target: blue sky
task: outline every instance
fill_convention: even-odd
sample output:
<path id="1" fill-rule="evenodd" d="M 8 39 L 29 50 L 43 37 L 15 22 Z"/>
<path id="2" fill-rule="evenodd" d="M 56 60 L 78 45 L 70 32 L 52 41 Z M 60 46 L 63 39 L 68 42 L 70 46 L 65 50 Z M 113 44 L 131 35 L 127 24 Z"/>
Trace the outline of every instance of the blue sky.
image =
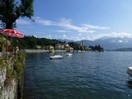
<path id="1" fill-rule="evenodd" d="M 83 40 L 81 39 L 93 40 L 104 37 L 120 37 L 122 38 L 127 37 L 132 38 L 132 0 L 34 0 L 34 14 L 33 19 L 36 21 L 34 22 L 26 18 L 20 18 L 17 22 L 17 30 L 21 31 L 22 32 L 26 35 L 34 35 L 38 37 L 42 37 L 60 39 Z"/>

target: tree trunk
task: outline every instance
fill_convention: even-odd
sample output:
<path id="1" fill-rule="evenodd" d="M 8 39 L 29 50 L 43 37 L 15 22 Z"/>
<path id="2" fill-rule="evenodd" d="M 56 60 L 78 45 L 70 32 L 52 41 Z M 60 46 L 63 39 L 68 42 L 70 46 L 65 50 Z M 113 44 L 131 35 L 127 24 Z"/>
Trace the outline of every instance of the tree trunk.
<path id="1" fill-rule="evenodd" d="M 12 29 L 13 27 L 13 22 L 7 22 L 6 25 L 6 27 L 4 28 L 8 29 Z"/>

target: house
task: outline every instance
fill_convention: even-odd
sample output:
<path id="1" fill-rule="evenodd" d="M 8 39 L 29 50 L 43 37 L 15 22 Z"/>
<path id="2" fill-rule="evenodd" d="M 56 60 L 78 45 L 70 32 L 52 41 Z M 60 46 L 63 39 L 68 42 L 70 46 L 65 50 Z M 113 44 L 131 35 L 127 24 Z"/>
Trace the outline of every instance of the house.
<path id="1" fill-rule="evenodd" d="M 36 45 L 37 50 L 38 49 L 39 49 L 43 48 L 39 45 Z"/>
<path id="2" fill-rule="evenodd" d="M 54 46 L 51 46 L 50 44 L 49 49 L 50 50 L 54 50 Z"/>
<path id="3" fill-rule="evenodd" d="M 65 47 L 66 52 L 73 52 L 74 49 L 73 48 L 68 45 L 70 44 L 66 44 Z"/>
<path id="4" fill-rule="evenodd" d="M 54 49 L 54 47 L 50 45 L 42 47 L 46 50 L 50 50 Z"/>
<path id="5" fill-rule="evenodd" d="M 58 50 L 58 49 L 62 49 L 62 45 L 61 44 L 57 44 L 56 46 L 55 44 L 55 49 Z"/>

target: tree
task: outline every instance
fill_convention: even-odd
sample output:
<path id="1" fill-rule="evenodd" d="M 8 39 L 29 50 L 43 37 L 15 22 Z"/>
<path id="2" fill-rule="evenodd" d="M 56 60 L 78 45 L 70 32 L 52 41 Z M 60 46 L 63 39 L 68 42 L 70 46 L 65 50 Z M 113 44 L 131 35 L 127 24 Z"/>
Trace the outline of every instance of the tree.
<path id="1" fill-rule="evenodd" d="M 88 47 L 92 49 L 92 51 L 101 51 L 101 52 L 105 50 L 99 45 L 94 45 L 96 46 L 90 46 Z"/>
<path id="2" fill-rule="evenodd" d="M 34 14 L 33 5 L 33 0 L 21 0 L 19 3 L 18 0 L 0 0 L 0 19 L 2 27 L 6 28 L 7 29 L 11 29 L 15 27 L 16 25 L 16 20 L 20 18 L 21 17 L 28 17 L 30 20 L 31 18 Z"/>

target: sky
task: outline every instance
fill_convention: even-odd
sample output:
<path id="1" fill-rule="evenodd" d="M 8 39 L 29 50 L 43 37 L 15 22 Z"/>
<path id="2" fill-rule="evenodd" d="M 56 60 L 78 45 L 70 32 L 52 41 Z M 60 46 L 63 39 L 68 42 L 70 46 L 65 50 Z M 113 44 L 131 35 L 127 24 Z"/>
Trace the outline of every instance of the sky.
<path id="1" fill-rule="evenodd" d="M 34 16 L 32 17 L 35 22 L 32 22 L 30 19 L 26 18 L 19 18 L 17 21 L 17 27 L 16 29 L 28 36 L 33 35 L 37 37 L 44 37 L 52 39 L 59 39 L 80 40 L 94 40 L 105 37 L 119 37 L 123 38 L 125 37 L 132 38 L 132 0 L 34 0 Z"/>

